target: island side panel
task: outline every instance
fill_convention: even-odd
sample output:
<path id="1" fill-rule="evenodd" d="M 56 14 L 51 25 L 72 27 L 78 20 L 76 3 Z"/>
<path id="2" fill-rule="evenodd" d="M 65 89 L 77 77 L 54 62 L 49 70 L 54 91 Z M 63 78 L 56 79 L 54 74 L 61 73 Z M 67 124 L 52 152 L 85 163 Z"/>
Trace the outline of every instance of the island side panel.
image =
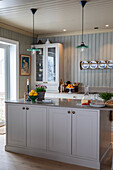
<path id="1" fill-rule="evenodd" d="M 100 113 L 100 161 L 102 157 L 109 147 L 111 143 L 111 127 L 110 114 L 110 110 L 106 110 L 105 112 L 105 110 L 101 110 Z"/>

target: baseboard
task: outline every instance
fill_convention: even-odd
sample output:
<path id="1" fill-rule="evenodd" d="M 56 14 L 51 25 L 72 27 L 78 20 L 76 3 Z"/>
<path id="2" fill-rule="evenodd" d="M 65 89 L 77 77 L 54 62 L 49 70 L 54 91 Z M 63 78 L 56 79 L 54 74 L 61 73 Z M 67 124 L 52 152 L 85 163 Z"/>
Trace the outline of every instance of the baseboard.
<path id="1" fill-rule="evenodd" d="M 22 148 L 20 147 L 5 146 L 6 151 L 8 151 L 17 153 L 24 154 L 32 156 L 34 156 L 47 159 L 51 160 L 60 161 L 58 162 L 63 162 L 71 164 L 75 164 L 76 165 L 85 167 L 92 168 L 99 170 L 100 168 L 100 164 L 99 160 L 87 160 L 80 158 L 70 156 L 58 154 L 53 152 L 48 152 L 50 151 L 46 152 L 47 151 L 43 152 L 45 151 L 40 152 L 33 149 Z"/>

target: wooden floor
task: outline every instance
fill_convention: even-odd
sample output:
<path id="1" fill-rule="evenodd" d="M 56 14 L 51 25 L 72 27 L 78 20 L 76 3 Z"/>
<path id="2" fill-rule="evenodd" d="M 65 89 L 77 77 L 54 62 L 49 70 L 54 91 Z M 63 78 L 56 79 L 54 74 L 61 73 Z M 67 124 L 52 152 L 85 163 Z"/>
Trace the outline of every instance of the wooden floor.
<path id="1" fill-rule="evenodd" d="M 48 160 L 46 159 L 38 158 L 30 156 L 19 154 L 18 154 L 7 152 L 4 150 L 5 142 L 5 135 L 0 135 L 0 170 L 95 170 L 93 169 L 87 168 L 73 165 L 62 163 L 55 161 Z M 105 163 L 101 166 L 101 170 L 111 170 L 111 162 L 107 161 L 110 160 L 110 156 L 108 155 L 104 162 Z M 105 164 L 106 162 L 106 166 Z"/>

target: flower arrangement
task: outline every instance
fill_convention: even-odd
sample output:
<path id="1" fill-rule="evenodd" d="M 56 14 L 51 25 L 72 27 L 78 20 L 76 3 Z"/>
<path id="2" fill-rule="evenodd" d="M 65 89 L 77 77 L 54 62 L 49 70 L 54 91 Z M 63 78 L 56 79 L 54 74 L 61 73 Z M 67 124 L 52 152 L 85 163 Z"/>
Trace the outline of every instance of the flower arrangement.
<path id="1" fill-rule="evenodd" d="M 46 92 L 46 89 L 47 87 L 43 85 L 36 85 L 35 91 L 38 92 Z"/>

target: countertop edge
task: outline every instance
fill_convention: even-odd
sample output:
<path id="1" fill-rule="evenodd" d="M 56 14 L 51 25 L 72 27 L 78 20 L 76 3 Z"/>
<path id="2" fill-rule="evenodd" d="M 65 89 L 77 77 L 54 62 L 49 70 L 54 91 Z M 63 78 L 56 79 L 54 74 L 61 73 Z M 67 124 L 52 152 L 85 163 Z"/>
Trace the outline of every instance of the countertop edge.
<path id="1" fill-rule="evenodd" d="M 99 110 L 111 110 L 112 112 L 113 108 L 111 107 L 105 107 L 101 108 L 97 107 L 86 106 L 82 106 L 76 105 L 77 104 L 73 102 L 75 101 L 76 102 L 78 101 L 75 99 L 67 100 L 69 99 L 62 99 L 64 100 L 60 99 L 52 99 L 53 101 L 53 103 L 41 103 L 39 102 L 31 103 L 31 101 L 24 101 L 24 99 L 21 99 L 17 100 L 9 100 L 4 102 L 7 104 L 21 104 L 35 106 L 42 106 L 51 107 L 49 106 L 54 107 L 58 107 L 69 108 L 84 109 Z"/>

